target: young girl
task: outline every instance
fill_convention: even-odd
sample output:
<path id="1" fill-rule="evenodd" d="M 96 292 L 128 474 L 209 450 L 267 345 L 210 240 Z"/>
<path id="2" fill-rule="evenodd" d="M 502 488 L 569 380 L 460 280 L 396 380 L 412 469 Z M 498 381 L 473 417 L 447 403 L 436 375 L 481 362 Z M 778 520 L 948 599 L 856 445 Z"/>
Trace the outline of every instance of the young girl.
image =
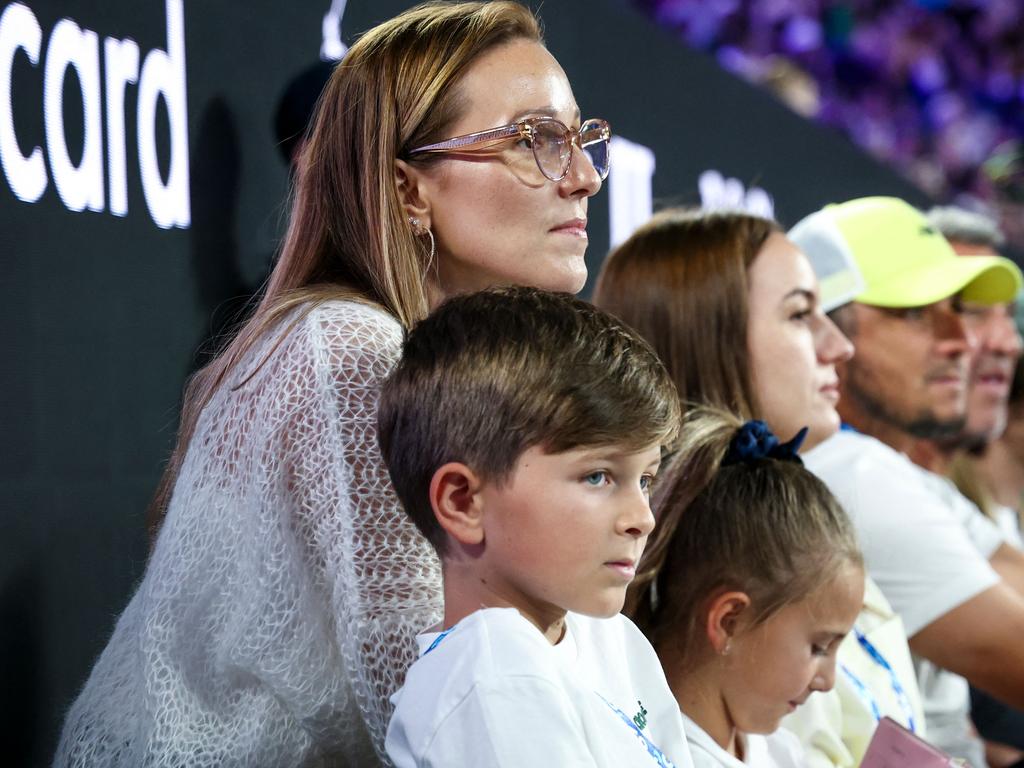
<path id="1" fill-rule="evenodd" d="M 699 408 L 686 419 L 680 446 L 656 500 L 659 524 L 644 556 L 629 604 L 629 612 L 654 645 L 684 716 L 686 732 L 696 768 L 754 766 L 761 768 L 787 768 L 805 765 L 800 744 L 792 734 L 777 729 L 781 719 L 802 704 L 813 692 L 830 690 L 834 681 L 837 649 L 856 619 L 864 597 L 864 571 L 850 521 L 825 486 L 803 467 L 797 454 L 804 432 L 782 444 L 761 421 L 743 422 L 725 412 Z"/>

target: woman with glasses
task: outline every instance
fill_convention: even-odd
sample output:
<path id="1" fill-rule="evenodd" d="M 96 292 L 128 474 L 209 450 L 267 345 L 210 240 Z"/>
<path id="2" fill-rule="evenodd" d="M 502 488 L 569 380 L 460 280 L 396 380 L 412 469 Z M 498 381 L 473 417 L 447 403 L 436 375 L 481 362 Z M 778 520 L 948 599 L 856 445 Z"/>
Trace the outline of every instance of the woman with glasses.
<path id="1" fill-rule="evenodd" d="M 162 521 L 145 575 L 68 717 L 56 761 L 57 765 L 112 766 L 375 764 L 381 760 L 391 696 L 415 655 L 413 637 L 440 619 L 440 571 L 434 553 L 399 507 L 376 443 L 376 403 L 379 384 L 397 358 L 403 333 L 447 296 L 498 284 L 522 284 L 574 293 L 584 286 L 587 204 L 608 173 L 608 126 L 600 120 L 582 121 L 565 74 L 541 42 L 537 20 L 515 2 L 423 4 L 365 33 L 332 74 L 299 164 L 290 225 L 277 263 L 256 311 L 215 360 L 188 382 L 178 442 L 152 507 Z"/>

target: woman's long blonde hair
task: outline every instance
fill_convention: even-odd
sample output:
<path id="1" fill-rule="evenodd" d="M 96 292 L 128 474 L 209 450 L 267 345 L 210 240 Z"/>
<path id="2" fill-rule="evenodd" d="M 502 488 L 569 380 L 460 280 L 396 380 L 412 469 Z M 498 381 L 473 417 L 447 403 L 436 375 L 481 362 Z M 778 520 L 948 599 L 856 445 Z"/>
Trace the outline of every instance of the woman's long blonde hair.
<path id="1" fill-rule="evenodd" d="M 427 254 L 406 219 L 395 182 L 395 159 L 420 162 L 406 157 L 409 149 L 439 140 L 465 109 L 458 85 L 468 66 L 485 51 L 516 38 L 542 42 L 538 21 L 526 7 L 509 0 L 490 2 L 426 2 L 368 31 L 352 47 L 334 71 L 320 99 L 317 114 L 298 164 L 289 225 L 277 262 L 253 314 L 214 360 L 192 376 L 186 386 L 176 445 L 147 513 L 151 534 L 159 528 L 200 413 L 252 344 L 294 307 L 310 308 L 330 298 L 349 298 L 379 305 L 407 328 L 429 312 L 425 281 Z"/>

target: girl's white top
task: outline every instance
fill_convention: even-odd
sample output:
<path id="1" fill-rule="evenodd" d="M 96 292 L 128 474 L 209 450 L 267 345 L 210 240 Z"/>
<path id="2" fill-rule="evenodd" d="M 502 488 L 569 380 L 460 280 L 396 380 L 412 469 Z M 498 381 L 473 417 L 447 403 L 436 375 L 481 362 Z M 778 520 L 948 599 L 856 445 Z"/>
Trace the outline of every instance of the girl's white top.
<path id="1" fill-rule="evenodd" d="M 722 747 L 694 721 L 683 714 L 684 728 L 695 768 L 806 768 L 807 764 L 804 752 L 797 737 L 781 727 L 769 735 L 747 734 L 737 734 L 737 739 L 742 742 L 744 757 L 742 761 Z"/>
<path id="2" fill-rule="evenodd" d="M 389 701 L 416 655 L 415 635 L 441 620 L 441 570 L 434 552 L 401 509 L 380 455 L 376 435 L 376 409 L 380 384 L 399 356 L 403 330 L 383 311 L 349 301 L 333 301 L 288 318 L 257 342 L 203 411 L 175 487 L 168 512 L 143 579 L 66 720 L 55 764 L 93 767 L 374 765 L 380 761 L 391 708 Z"/>

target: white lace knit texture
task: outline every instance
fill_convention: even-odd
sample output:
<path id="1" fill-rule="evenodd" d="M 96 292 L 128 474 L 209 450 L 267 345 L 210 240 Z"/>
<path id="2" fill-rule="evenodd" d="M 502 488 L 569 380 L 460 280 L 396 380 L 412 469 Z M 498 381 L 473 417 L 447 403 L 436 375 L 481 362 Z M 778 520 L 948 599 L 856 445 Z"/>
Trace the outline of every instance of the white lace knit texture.
<path id="1" fill-rule="evenodd" d="M 317 306 L 284 335 L 273 331 L 256 344 L 203 411 L 190 445 L 146 573 L 67 718 L 55 762 L 59 766 L 155 768 L 219 766 L 378 766 L 391 707 L 389 700 L 415 656 L 414 636 L 441 619 L 441 582 L 438 558 L 398 505 L 375 439 L 379 385 L 399 356 L 402 329 L 388 314 L 354 302 L 334 301 Z M 266 358 L 252 379 L 236 388 Z"/>

